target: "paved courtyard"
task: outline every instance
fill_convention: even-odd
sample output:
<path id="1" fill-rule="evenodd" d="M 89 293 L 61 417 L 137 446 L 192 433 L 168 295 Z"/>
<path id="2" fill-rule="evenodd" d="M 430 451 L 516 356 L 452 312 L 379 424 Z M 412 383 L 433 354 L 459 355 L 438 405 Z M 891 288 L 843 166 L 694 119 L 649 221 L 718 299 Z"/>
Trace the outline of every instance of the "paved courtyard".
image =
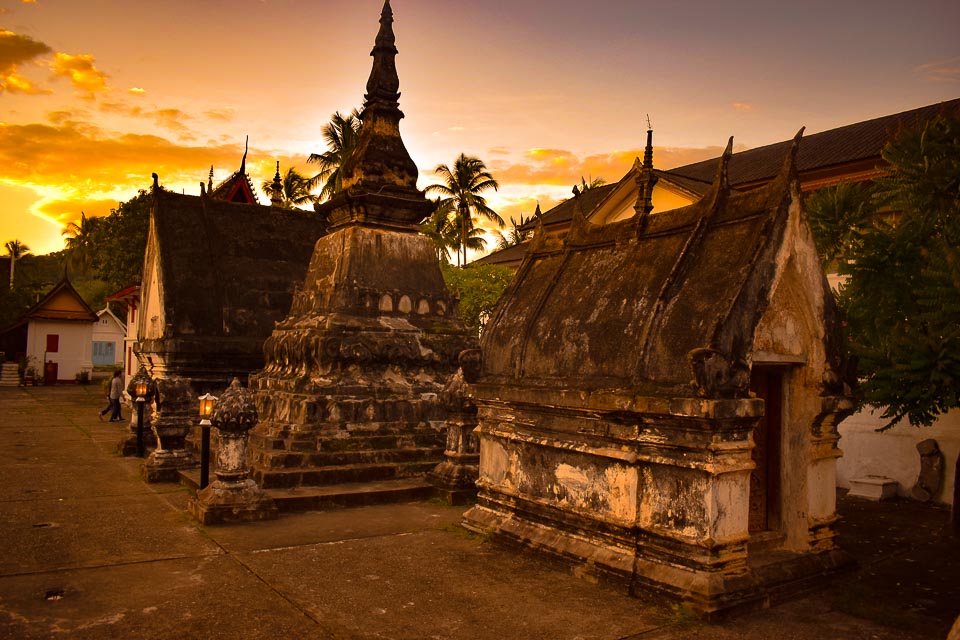
<path id="1" fill-rule="evenodd" d="M 842 543 L 860 562 L 860 568 L 803 599 L 715 624 L 700 623 L 682 608 L 649 599 L 637 599 L 568 568 L 547 564 L 537 555 L 499 547 L 458 527 L 462 509 L 427 502 L 284 515 L 277 521 L 226 527 L 201 527 L 186 514 L 187 490 L 175 485 L 148 485 L 139 479 L 138 461 L 114 453 L 122 428 L 97 420 L 102 401 L 97 386 L 48 387 L 0 389 L 0 638 L 537 638 L 654 639 L 705 638 L 850 639 L 943 638 L 960 609 L 960 543 L 944 534 L 947 510 L 905 501 L 880 504 L 845 499 L 840 502 Z"/>

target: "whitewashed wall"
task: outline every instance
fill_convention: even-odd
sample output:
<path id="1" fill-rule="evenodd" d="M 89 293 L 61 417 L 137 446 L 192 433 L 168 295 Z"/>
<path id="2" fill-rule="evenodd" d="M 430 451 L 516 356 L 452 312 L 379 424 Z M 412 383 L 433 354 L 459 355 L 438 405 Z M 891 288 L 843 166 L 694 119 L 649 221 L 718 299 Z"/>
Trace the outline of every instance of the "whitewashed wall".
<path id="1" fill-rule="evenodd" d="M 28 325 L 27 355 L 33 359 L 39 380 L 43 378 L 44 362 L 51 361 L 58 363 L 58 379 L 72 381 L 75 375 L 84 369 L 88 371 L 92 369 L 92 337 L 93 323 L 79 322 L 60 322 L 41 320 L 31 320 Z M 59 334 L 59 350 L 54 353 L 46 353 L 47 334 Z"/>
<path id="2" fill-rule="evenodd" d="M 942 417 L 931 427 L 915 428 L 904 421 L 886 432 L 878 433 L 874 431 L 886 422 L 879 417 L 879 412 L 863 411 L 848 418 L 838 427 L 841 437 L 839 445 L 844 453 L 837 466 L 837 485 L 844 488 L 850 488 L 850 480 L 867 475 L 877 475 L 892 478 L 899 483 L 899 495 L 908 497 L 918 477 L 920 466 L 920 458 L 915 445 L 921 441 L 930 438 L 937 440 L 945 459 L 944 481 L 939 492 L 934 498 L 937 502 L 948 504 L 952 502 L 954 473 L 960 442 L 960 410 L 955 410 Z"/>

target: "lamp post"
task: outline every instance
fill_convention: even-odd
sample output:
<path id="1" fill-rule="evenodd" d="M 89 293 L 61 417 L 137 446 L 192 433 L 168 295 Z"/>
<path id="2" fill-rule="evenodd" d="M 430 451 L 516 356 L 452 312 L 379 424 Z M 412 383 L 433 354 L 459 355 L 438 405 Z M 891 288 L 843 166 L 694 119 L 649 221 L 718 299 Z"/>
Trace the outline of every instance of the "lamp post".
<path id="1" fill-rule="evenodd" d="M 209 480 L 210 438 L 210 429 L 212 425 L 210 419 L 217 402 L 218 398 L 209 393 L 199 397 L 199 414 L 201 419 L 199 425 L 201 428 L 201 456 L 200 483 L 199 487 L 201 490 L 207 487 Z"/>
<path id="2" fill-rule="evenodd" d="M 132 388 L 137 408 L 136 452 L 138 457 L 144 457 L 144 437 L 143 432 L 144 406 L 148 398 L 155 394 L 155 382 L 146 371 L 145 367 L 141 366 L 138 372 L 132 379 L 128 388 Z"/>

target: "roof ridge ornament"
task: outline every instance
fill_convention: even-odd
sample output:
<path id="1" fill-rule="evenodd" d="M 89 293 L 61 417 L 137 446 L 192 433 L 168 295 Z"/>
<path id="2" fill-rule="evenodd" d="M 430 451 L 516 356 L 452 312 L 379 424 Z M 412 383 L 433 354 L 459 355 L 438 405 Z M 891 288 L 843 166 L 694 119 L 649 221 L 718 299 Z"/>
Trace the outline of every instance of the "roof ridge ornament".
<path id="1" fill-rule="evenodd" d="M 647 121 L 648 127 L 642 165 L 637 157 L 632 169 L 638 172 L 635 177 L 637 188 L 637 198 L 634 206 L 636 222 L 636 233 L 638 237 L 644 234 L 647 226 L 649 216 L 654 207 L 652 199 L 653 190 L 659 179 L 654 173 L 653 162 L 653 146 L 652 142 L 653 132 L 650 122 L 649 115 L 647 115 Z"/>

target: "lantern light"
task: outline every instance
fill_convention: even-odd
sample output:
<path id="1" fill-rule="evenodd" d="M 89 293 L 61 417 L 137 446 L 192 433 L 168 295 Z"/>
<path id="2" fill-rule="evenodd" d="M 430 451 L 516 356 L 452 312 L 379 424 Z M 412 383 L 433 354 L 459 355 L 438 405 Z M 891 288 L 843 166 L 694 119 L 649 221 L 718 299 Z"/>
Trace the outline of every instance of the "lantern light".
<path id="1" fill-rule="evenodd" d="M 135 381 L 135 392 L 138 398 L 141 399 L 145 397 L 147 393 L 148 389 L 148 381 L 143 379 Z"/>
<path id="2" fill-rule="evenodd" d="M 208 393 L 199 397 L 199 415 L 201 419 L 201 425 L 210 425 L 210 418 L 218 399 L 217 397 Z"/>

